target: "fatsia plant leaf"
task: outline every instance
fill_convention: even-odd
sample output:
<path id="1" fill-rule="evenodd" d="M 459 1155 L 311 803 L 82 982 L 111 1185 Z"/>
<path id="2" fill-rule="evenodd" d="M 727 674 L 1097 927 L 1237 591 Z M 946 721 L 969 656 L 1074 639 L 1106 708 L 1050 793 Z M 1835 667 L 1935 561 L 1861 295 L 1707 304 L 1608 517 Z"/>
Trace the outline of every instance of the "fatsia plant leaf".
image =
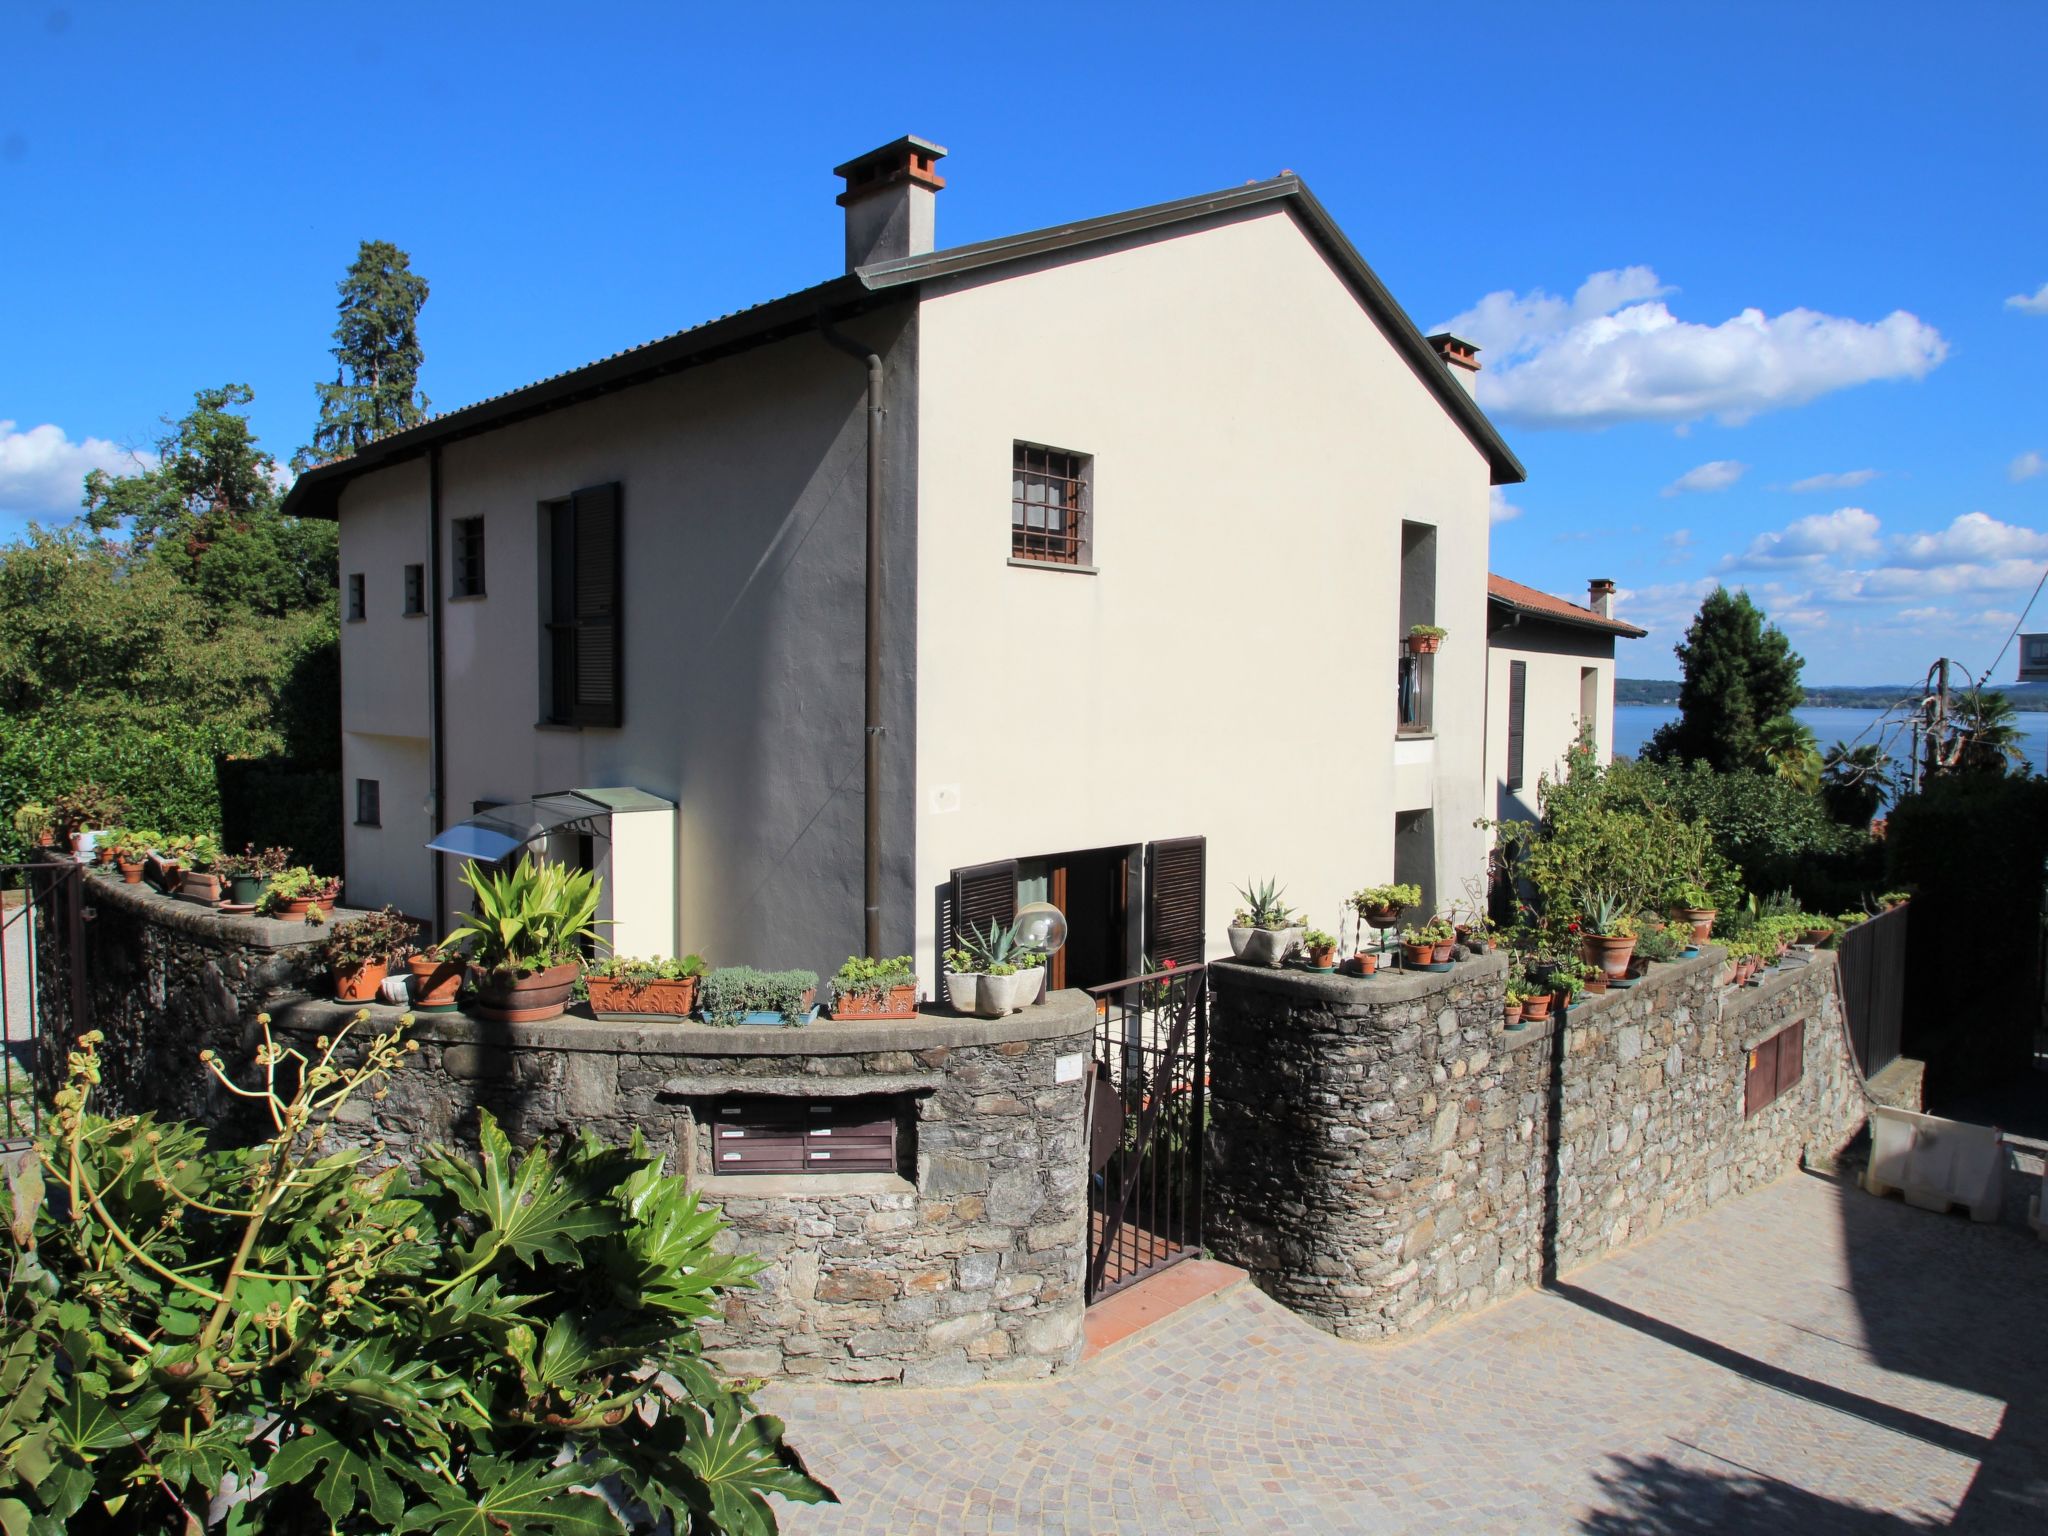
<path id="1" fill-rule="evenodd" d="M 66 1397 L 49 1419 L 51 1438 L 56 1445 L 88 1460 L 93 1453 L 129 1447 L 153 1434 L 156 1417 L 170 1401 L 164 1393 L 150 1393 L 125 1408 L 118 1408 L 103 1397 L 73 1381 Z"/>
<path id="2" fill-rule="evenodd" d="M 551 1468 L 532 1463 L 514 1464 L 479 1456 L 470 1463 L 471 1478 L 477 1486 L 475 1493 L 445 1485 L 421 1484 L 429 1502 L 413 1506 L 393 1528 L 397 1536 L 412 1532 L 428 1532 L 435 1536 L 612 1536 L 626 1529 L 603 1500 L 581 1486 L 594 1478 L 596 1469 L 575 1464 Z"/>
<path id="3" fill-rule="evenodd" d="M 683 1415 L 687 1430 L 680 1460 L 701 1485 L 699 1514 L 709 1512 L 718 1530 L 733 1536 L 773 1536 L 778 1524 L 766 1498 L 772 1493 L 802 1503 L 837 1502 L 831 1490 L 810 1477 L 782 1443 L 782 1421 L 766 1414 L 747 1415 L 738 1396 L 724 1394 L 714 1399 L 710 1416 L 692 1410 Z"/>
<path id="4" fill-rule="evenodd" d="M 374 1444 L 357 1444 L 338 1438 L 327 1426 L 319 1425 L 286 1441 L 269 1459 L 264 1468 L 269 1481 L 280 1484 L 297 1483 L 315 1475 L 313 1494 L 328 1517 L 339 1525 L 361 1504 L 379 1521 L 390 1525 L 404 1510 L 404 1492 L 390 1471 L 390 1464 Z"/>

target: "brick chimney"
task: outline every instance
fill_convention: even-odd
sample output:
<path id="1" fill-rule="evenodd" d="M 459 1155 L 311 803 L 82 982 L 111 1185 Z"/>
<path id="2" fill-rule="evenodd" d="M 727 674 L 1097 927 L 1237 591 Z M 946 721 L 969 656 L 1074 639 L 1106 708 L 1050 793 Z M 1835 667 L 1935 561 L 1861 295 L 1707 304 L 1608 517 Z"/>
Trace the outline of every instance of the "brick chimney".
<path id="1" fill-rule="evenodd" d="M 862 266 L 932 251 L 935 247 L 935 196 L 946 183 L 935 171 L 935 164 L 948 151 L 917 136 L 907 135 L 836 167 L 833 173 L 845 179 L 846 189 L 836 200 L 846 213 L 846 268 L 850 272 Z"/>
<path id="2" fill-rule="evenodd" d="M 1616 585 L 1612 579 L 1594 578 L 1589 583 L 1589 607 L 1602 618 L 1612 619 Z"/>
<path id="3" fill-rule="evenodd" d="M 1428 342 L 1470 394 L 1476 391 L 1476 375 L 1481 367 L 1478 357 L 1479 348 L 1474 344 L 1445 331 L 1426 337 Z"/>

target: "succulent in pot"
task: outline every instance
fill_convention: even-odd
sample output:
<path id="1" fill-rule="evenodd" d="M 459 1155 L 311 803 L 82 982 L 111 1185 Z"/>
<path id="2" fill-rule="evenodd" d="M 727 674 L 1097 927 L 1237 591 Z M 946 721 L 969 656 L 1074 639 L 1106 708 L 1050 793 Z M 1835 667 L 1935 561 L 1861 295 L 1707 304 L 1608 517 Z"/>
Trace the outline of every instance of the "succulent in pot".
<path id="1" fill-rule="evenodd" d="M 861 955 L 849 956 L 832 979 L 832 1016 L 836 1019 L 860 1018 L 875 1019 L 907 1019 L 916 1017 L 917 983 L 914 960 L 909 955 L 879 958 Z"/>
<path id="2" fill-rule="evenodd" d="M 252 908 L 261 902 L 269 881 L 290 866 L 291 857 L 289 849 L 274 846 L 259 851 L 252 842 L 239 853 L 221 853 L 214 863 L 214 869 L 227 881 L 229 901 L 234 905 Z"/>
<path id="3" fill-rule="evenodd" d="M 1527 991 L 1520 985 L 1511 985 L 1506 989 L 1504 1003 L 1504 1021 L 1506 1029 L 1515 1030 L 1525 1028 L 1524 1017 L 1528 995 Z"/>
<path id="4" fill-rule="evenodd" d="M 1412 654 L 1429 654 L 1437 651 L 1448 634 L 1447 629 L 1431 624 L 1418 623 L 1410 627 L 1406 637 L 1408 648 Z"/>
<path id="5" fill-rule="evenodd" d="M 208 832 L 191 838 L 184 851 L 185 866 L 177 892 L 182 898 L 215 905 L 223 900 L 228 881 L 219 868 L 221 853 L 218 838 Z"/>
<path id="6" fill-rule="evenodd" d="M 339 894 L 340 884 L 338 880 L 318 873 L 309 866 L 290 866 L 273 875 L 269 880 L 259 906 L 267 914 L 276 917 L 309 916 L 315 909 L 331 908 Z"/>
<path id="7" fill-rule="evenodd" d="M 422 1011 L 445 1012 L 455 1008 L 466 973 L 466 964 L 460 950 L 446 949 L 441 944 L 430 944 L 416 950 L 406 957 L 414 1006 Z"/>
<path id="8" fill-rule="evenodd" d="M 946 952 L 948 998 L 955 1010 L 998 1018 L 1035 1003 L 1045 979 L 1045 955 L 1019 941 L 1015 925 L 1005 926 L 992 920 L 986 931 L 969 928 L 961 945 Z"/>
<path id="9" fill-rule="evenodd" d="M 1236 912 L 1227 934 L 1234 956 L 1248 963 L 1277 968 L 1301 942 L 1303 928 L 1298 918 L 1283 901 L 1284 889 L 1270 879 L 1238 888 L 1245 905 Z"/>
<path id="10" fill-rule="evenodd" d="M 1580 907 L 1584 930 L 1580 942 L 1581 954 L 1587 965 L 1598 971 L 1609 984 L 1627 979 L 1629 964 L 1638 940 L 1638 923 L 1620 896 L 1611 891 L 1597 890 L 1586 893 Z"/>
<path id="11" fill-rule="evenodd" d="M 1712 893 L 1703 885 L 1690 881 L 1683 881 L 1674 886 L 1669 894 L 1670 907 L 1679 919 L 1691 925 L 1694 946 L 1708 943 L 1717 914 Z"/>
<path id="12" fill-rule="evenodd" d="M 1453 963 L 1457 946 L 1456 928 L 1446 917 L 1438 916 L 1416 931 L 1416 940 L 1429 942 L 1431 952 L 1428 962 L 1432 968 L 1447 968 Z"/>
<path id="13" fill-rule="evenodd" d="M 597 1014 L 642 1014 L 679 1018 L 687 1018 L 695 1007 L 700 980 L 709 968 L 704 958 L 693 953 L 679 958 L 643 959 L 613 954 L 599 964 L 585 965 L 583 973 L 591 1010 Z"/>
<path id="14" fill-rule="evenodd" d="M 333 978 L 337 1000 L 363 1002 L 375 1000 L 392 964 L 409 953 L 415 940 L 416 926 L 390 905 L 334 925 L 322 945 L 322 953 Z"/>
<path id="15" fill-rule="evenodd" d="M 815 972 L 804 970 L 766 972 L 743 966 L 714 969 L 699 984 L 700 1011 L 707 1024 L 726 1026 L 754 1023 L 807 1024 L 813 1016 L 818 979 Z"/>
<path id="16" fill-rule="evenodd" d="M 1311 927 L 1304 930 L 1301 945 L 1310 968 L 1320 971 L 1334 971 L 1338 959 L 1338 940 L 1336 936 L 1325 931 Z"/>
<path id="17" fill-rule="evenodd" d="M 150 829 L 118 828 L 111 840 L 112 854 L 123 882 L 129 884 L 141 884 L 147 863 L 161 839 L 160 834 Z"/>
<path id="18" fill-rule="evenodd" d="M 1531 990 L 1524 994 L 1522 1017 L 1525 1022 L 1531 1023 L 1544 1021 L 1549 1017 L 1553 1003 L 1553 996 L 1549 991 Z"/>
<path id="19" fill-rule="evenodd" d="M 477 995 L 475 1012 L 494 1022 L 531 1022 L 557 1017 L 565 1010 L 577 980 L 582 944 L 597 939 L 602 883 L 594 874 L 525 854 L 513 868 L 495 870 L 469 860 L 459 878 L 472 892 L 473 904 L 456 929 L 439 942 L 443 949 L 466 945 Z"/>

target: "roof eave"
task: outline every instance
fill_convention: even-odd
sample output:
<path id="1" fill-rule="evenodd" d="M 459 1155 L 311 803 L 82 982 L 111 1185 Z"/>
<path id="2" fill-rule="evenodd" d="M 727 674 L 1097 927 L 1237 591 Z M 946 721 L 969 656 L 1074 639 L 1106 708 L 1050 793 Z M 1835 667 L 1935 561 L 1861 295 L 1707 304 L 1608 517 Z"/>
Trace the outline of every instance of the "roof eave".
<path id="1" fill-rule="evenodd" d="M 1521 603 L 1494 593 L 1488 593 L 1488 603 L 1506 612 L 1539 621 L 1619 638 L 1645 638 L 1649 631 L 1621 620 L 1602 619 L 1595 615 L 1580 618 Z"/>

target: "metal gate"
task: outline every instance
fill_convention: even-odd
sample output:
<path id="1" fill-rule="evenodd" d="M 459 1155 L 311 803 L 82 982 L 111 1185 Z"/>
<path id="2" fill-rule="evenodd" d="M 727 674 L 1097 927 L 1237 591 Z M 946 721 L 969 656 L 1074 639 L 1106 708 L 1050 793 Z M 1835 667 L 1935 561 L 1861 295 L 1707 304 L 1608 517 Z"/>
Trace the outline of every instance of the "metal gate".
<path id="1" fill-rule="evenodd" d="M 1207 976 L 1204 964 L 1170 965 L 1162 971 L 1090 990 L 1098 1009 L 1096 1049 L 1089 1071 L 1088 1111 L 1090 1243 L 1084 1290 L 1090 1303 L 1183 1259 L 1201 1256 L 1203 1237 L 1203 1153 L 1208 1114 Z"/>
<path id="2" fill-rule="evenodd" d="M 54 1033 L 73 1040 L 87 1027 L 83 937 L 83 867 L 67 860 L 30 864 L 0 864 L 0 1036 L 5 1038 L 0 1053 L 0 1148 L 23 1146 L 39 1127 L 41 1098 L 49 1085 L 44 1079 L 49 1065 L 41 1060 L 44 1039 Z"/>
<path id="3" fill-rule="evenodd" d="M 1866 1078 L 1876 1074 L 1901 1053 L 1910 907 L 1902 906 L 1847 929 L 1840 940 L 1838 958 L 1844 1008 L 1858 1067 Z"/>

